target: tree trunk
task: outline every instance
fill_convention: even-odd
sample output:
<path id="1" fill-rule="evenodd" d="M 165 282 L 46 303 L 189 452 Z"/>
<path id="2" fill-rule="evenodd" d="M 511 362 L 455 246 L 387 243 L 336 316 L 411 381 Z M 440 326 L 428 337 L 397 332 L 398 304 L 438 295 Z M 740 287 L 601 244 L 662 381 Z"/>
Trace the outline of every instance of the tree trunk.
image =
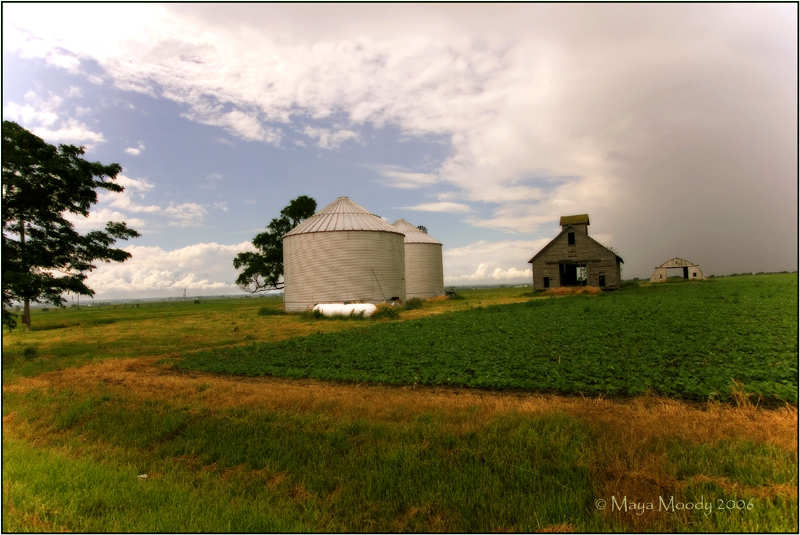
<path id="1" fill-rule="evenodd" d="M 27 330 L 31 328 L 30 309 L 30 301 L 28 297 L 24 297 L 24 304 L 22 318 L 22 322 Z"/>
<path id="2" fill-rule="evenodd" d="M 20 219 L 20 258 L 24 269 L 29 269 L 26 261 L 25 240 L 25 219 Z M 22 322 L 26 329 L 29 330 L 31 326 L 30 309 L 30 300 L 28 296 L 24 296 L 24 305 L 23 309 Z"/>

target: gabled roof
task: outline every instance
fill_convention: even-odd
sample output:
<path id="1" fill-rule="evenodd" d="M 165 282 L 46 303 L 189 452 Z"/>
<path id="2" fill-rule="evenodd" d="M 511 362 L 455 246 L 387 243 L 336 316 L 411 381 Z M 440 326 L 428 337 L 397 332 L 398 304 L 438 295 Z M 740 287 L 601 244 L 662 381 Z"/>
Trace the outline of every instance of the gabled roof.
<path id="1" fill-rule="evenodd" d="M 401 234 L 403 233 L 390 225 L 378 216 L 372 213 L 346 197 L 338 197 L 337 199 L 291 230 L 283 237 L 299 234 L 321 232 L 359 230 L 388 232 Z"/>
<path id="2" fill-rule="evenodd" d="M 699 265 L 693 263 L 687 260 L 675 257 L 660 265 L 655 268 L 657 269 L 663 267 L 699 267 Z"/>
<path id="3" fill-rule="evenodd" d="M 541 255 L 563 235 L 571 231 L 576 231 L 572 225 L 567 225 L 569 226 L 563 227 L 562 231 L 529 260 L 528 263 L 533 263 L 535 259 Z M 581 232 L 580 235 L 588 239 L 595 244 L 600 247 L 614 254 L 616 258 L 619 262 L 624 263 L 624 260 L 618 255 L 612 251 L 607 247 L 601 244 L 595 240 L 590 236 Z M 588 215 L 587 220 L 588 222 Z"/>
<path id="4" fill-rule="evenodd" d="M 405 234 L 404 243 L 426 243 L 442 245 L 441 243 L 435 239 L 403 219 L 399 219 L 392 224 L 393 227 Z"/>
<path id="5" fill-rule="evenodd" d="M 579 215 L 561 216 L 560 221 L 560 226 L 571 225 L 584 224 L 589 225 L 589 218 L 588 214 L 577 214 Z"/>

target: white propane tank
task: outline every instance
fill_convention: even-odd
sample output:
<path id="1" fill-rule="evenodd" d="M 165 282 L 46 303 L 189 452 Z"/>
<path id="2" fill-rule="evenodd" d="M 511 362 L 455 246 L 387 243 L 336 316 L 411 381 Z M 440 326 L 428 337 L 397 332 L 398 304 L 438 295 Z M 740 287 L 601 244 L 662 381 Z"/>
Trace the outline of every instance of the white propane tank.
<path id="1" fill-rule="evenodd" d="M 318 311 L 327 316 L 358 314 L 363 312 L 364 316 L 370 316 L 378 309 L 374 304 L 366 303 L 342 304 L 344 303 L 328 303 L 326 304 L 318 304 L 313 307 L 313 311 Z"/>

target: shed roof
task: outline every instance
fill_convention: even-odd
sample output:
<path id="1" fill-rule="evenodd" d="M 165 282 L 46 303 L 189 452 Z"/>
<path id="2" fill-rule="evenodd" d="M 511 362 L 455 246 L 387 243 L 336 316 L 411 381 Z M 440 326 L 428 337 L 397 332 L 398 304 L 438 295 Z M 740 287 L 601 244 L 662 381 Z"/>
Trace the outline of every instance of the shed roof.
<path id="1" fill-rule="evenodd" d="M 361 231 L 377 231 L 403 234 L 378 216 L 372 213 L 346 197 L 341 196 L 290 231 L 285 236 L 309 233 L 356 230 Z"/>
<path id="2" fill-rule="evenodd" d="M 393 227 L 405 234 L 404 243 L 426 243 L 442 245 L 439 241 L 435 239 L 403 219 L 399 219 L 392 224 Z"/>
<path id="3" fill-rule="evenodd" d="M 560 221 L 560 226 L 570 225 L 583 224 L 589 225 L 589 218 L 588 214 L 579 214 L 577 215 L 561 216 Z"/>
<path id="4" fill-rule="evenodd" d="M 693 263 L 687 260 L 676 257 L 671 259 L 656 267 L 656 269 L 663 267 L 699 267 L 699 265 Z"/>

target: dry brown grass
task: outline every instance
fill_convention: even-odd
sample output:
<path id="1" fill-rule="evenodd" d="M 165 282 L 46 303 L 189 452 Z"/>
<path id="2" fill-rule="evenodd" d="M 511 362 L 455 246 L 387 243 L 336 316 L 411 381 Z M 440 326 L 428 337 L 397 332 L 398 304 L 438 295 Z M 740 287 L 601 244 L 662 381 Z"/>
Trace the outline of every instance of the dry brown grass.
<path id="1" fill-rule="evenodd" d="M 332 418 L 359 419 L 388 422 L 407 422 L 422 414 L 433 412 L 441 416 L 443 425 L 455 433 L 477 430 L 491 419 L 505 414 L 530 415 L 565 413 L 586 422 L 593 428 L 597 443 L 592 446 L 594 458 L 589 461 L 599 497 L 626 496 L 630 501 L 649 502 L 678 494 L 690 482 L 677 480 L 668 469 L 666 444 L 676 438 L 699 443 L 713 443 L 726 439 L 742 439 L 770 445 L 798 455 L 798 409 L 788 404 L 781 408 L 767 410 L 745 402 L 737 406 L 714 403 L 696 403 L 651 396 L 620 400 L 528 393 L 503 393 L 464 389 L 405 386 L 399 387 L 323 382 L 310 379 L 246 378 L 181 371 L 157 363 L 157 357 L 106 361 L 79 368 L 72 368 L 25 379 L 4 387 L 4 392 L 24 392 L 36 389 L 61 389 L 87 395 L 110 394 L 133 401 L 158 400 L 173 403 L 177 400 L 190 407 L 213 413 L 234 407 L 299 412 L 321 412 Z M 639 516 L 609 509 L 603 512 L 632 531 L 657 527 L 668 530 L 667 517 L 651 510 Z M 796 487 L 775 485 L 758 488 L 743 487 L 723 478 L 713 478 L 723 489 L 747 491 L 750 495 L 798 497 Z M 287 473 L 249 474 L 264 479 L 267 486 L 284 485 Z M 308 491 L 289 480 L 287 491 L 299 503 L 308 498 Z M 547 526 L 546 531 L 570 532 L 572 525 Z M 245 467 L 232 467 L 219 475 L 223 478 L 235 475 Z M 4 427 L 15 427 L 14 413 L 4 417 Z"/>
<path id="2" fill-rule="evenodd" d="M 603 292 L 600 288 L 591 286 L 583 286 L 581 287 L 559 287 L 546 290 L 543 295 L 550 296 L 579 295 L 584 294 L 597 295 Z"/>
<path id="3" fill-rule="evenodd" d="M 435 411 L 453 415 L 452 423 L 469 427 L 504 413 L 533 414 L 563 412 L 615 431 L 612 436 L 619 445 L 644 443 L 649 440 L 676 437 L 699 442 L 741 438 L 769 444 L 797 454 L 798 408 L 787 404 L 782 408 L 767 410 L 752 405 L 734 406 L 718 403 L 689 402 L 652 396 L 618 400 L 530 393 L 505 393 L 456 388 L 405 386 L 396 387 L 361 384 L 346 384 L 304 379 L 298 380 L 268 377 L 239 377 L 178 370 L 157 363 L 158 358 L 145 358 L 109 360 L 79 368 L 71 368 L 20 380 L 3 388 L 4 392 L 25 392 L 35 389 L 61 389 L 88 394 L 106 392 L 123 397 L 171 401 L 179 400 L 187 405 L 201 407 L 213 412 L 234 407 L 246 407 L 307 412 L 321 411 L 342 417 L 392 421 L 407 421 L 420 414 Z M 468 422 L 464 417 L 466 408 L 469 415 Z"/>
<path id="4" fill-rule="evenodd" d="M 575 527 L 568 523 L 559 524 L 549 525 L 542 528 L 538 533 L 575 533 L 576 531 Z"/>
<path id="5" fill-rule="evenodd" d="M 24 513 L 17 510 L 14 505 L 11 496 L 4 490 L 4 499 L 6 502 L 6 512 L 7 518 L 4 519 L 4 525 L 9 524 L 23 526 L 23 531 L 34 533 L 63 533 L 70 531 L 63 527 L 56 527 L 54 523 L 43 519 L 34 514 Z"/>
<path id="6" fill-rule="evenodd" d="M 233 318 L 224 315 L 196 328 L 189 317 L 177 319 L 168 327 L 151 323 L 164 345 L 153 344 L 138 354 L 161 356 L 114 359 L 17 380 L 2 387 L 4 392 L 61 390 L 87 396 L 111 395 L 135 405 L 146 400 L 162 401 L 213 414 L 232 408 L 324 413 L 327 417 L 348 420 L 359 419 L 404 424 L 423 414 L 434 412 L 449 432 L 462 433 L 482 429 L 491 419 L 508 415 L 537 415 L 565 413 L 593 427 L 592 458 L 582 460 L 592 471 L 597 497 L 625 496 L 631 501 L 648 502 L 678 494 L 689 485 L 712 481 L 727 492 L 761 497 L 782 496 L 797 499 L 797 486 L 775 484 L 749 488 L 727 478 L 704 475 L 681 481 L 671 474 L 665 447 L 677 438 L 699 444 L 715 444 L 722 440 L 747 440 L 779 448 L 796 456 L 798 451 L 798 415 L 796 405 L 766 410 L 742 388 L 733 387 L 736 405 L 686 402 L 648 395 L 625 400 L 527 393 L 501 393 L 460 388 L 396 387 L 273 378 L 247 378 L 178 370 L 156 363 L 178 350 L 179 343 L 195 342 L 201 348 L 204 340 L 232 337 L 231 328 L 237 327 L 235 344 L 249 344 L 256 340 L 271 341 L 314 333 L 366 327 L 370 322 L 304 322 L 293 316 L 258 317 L 254 314 Z M 151 325 L 150 320 L 73 330 L 32 332 L 24 343 L 39 343 L 43 353 L 52 345 L 83 343 L 88 338 L 97 342 L 97 352 L 107 350 L 104 345 L 123 340 L 132 345 L 139 344 Z M 205 466 L 193 455 L 174 458 L 191 469 L 208 470 L 223 480 L 260 478 L 269 489 L 279 487 L 301 503 L 310 495 L 289 473 L 246 469 L 243 465 L 225 468 L 215 465 Z M 403 320 L 480 306 L 528 301 L 530 295 L 474 293 L 468 299 L 451 301 L 444 297 L 427 300 L 424 308 L 401 313 Z M 630 530 L 671 529 L 666 515 L 618 513 L 608 509 L 604 513 Z M 41 431 L 12 412 L 2 419 L 4 432 L 21 436 L 33 446 L 44 440 Z M 448 523 L 424 504 L 410 509 L 398 524 L 398 530 L 425 515 L 431 532 Z M 602 291 L 597 287 L 552 289 L 544 295 L 597 294 Z M 570 523 L 545 526 L 543 532 L 575 532 Z M 43 531 L 50 531 L 46 522 L 34 517 L 25 520 Z M 499 531 L 518 531 L 517 526 L 505 526 Z M 181 334 L 176 343 L 170 329 Z M 64 453 L 79 456 L 79 450 Z"/>

